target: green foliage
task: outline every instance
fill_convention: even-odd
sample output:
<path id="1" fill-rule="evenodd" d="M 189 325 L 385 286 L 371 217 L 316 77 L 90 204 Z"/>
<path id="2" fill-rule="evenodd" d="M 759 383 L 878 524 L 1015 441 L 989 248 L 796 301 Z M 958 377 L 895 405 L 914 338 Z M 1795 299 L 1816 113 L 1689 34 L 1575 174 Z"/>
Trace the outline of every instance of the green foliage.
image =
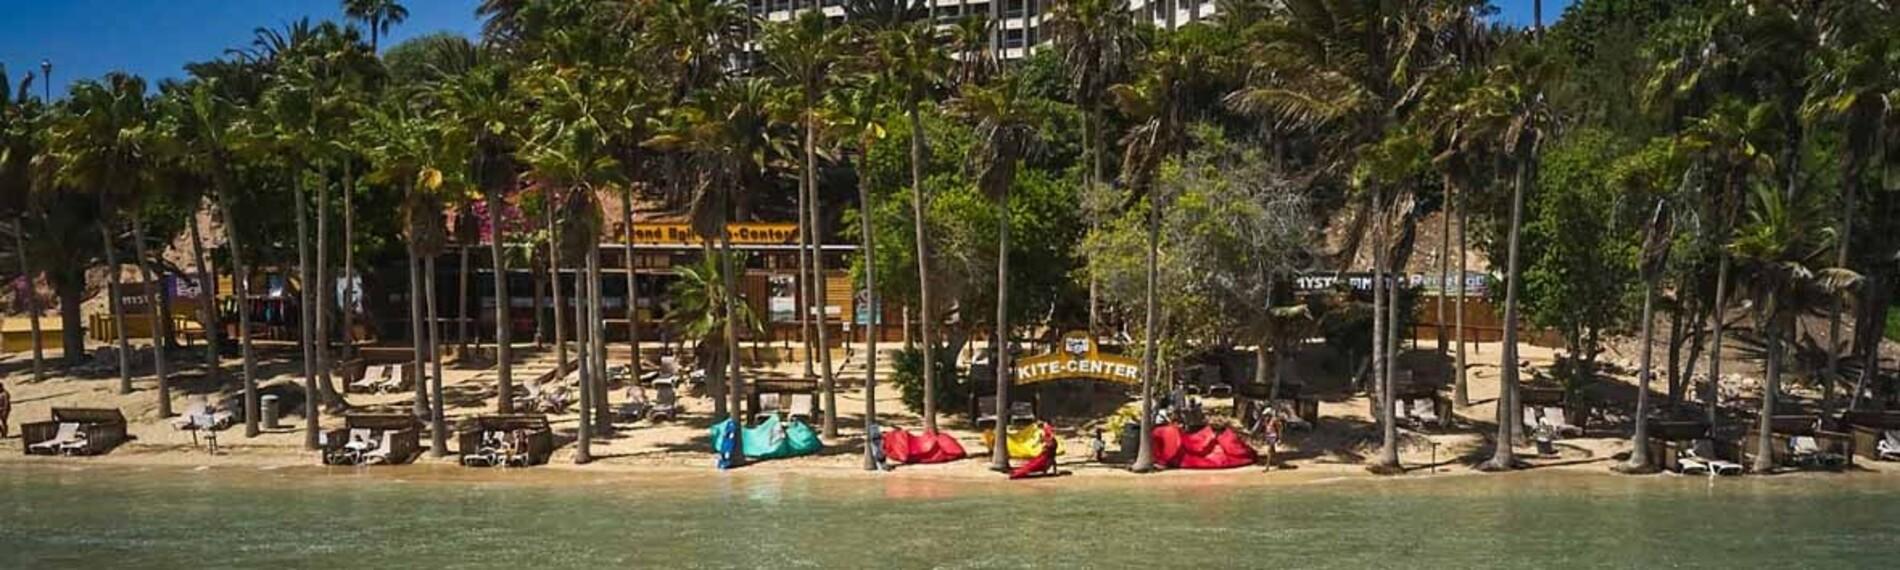
<path id="1" fill-rule="evenodd" d="M 913 348 L 898 351 L 894 356 L 893 370 L 889 381 L 899 389 L 901 401 L 910 412 L 919 413 L 923 410 L 922 351 Z M 968 410 L 972 391 L 972 383 L 965 380 L 959 372 L 955 363 L 956 356 L 953 352 L 938 350 L 938 366 L 935 376 L 938 384 L 935 393 L 939 410 Z"/>
<path id="2" fill-rule="evenodd" d="M 1527 198 L 1522 243 L 1525 262 L 1522 306 L 1531 323 L 1560 331 L 1573 354 L 1594 354 L 1603 333 L 1613 334 L 1630 323 L 1639 302 L 1637 265 L 1642 229 L 1632 211 L 1647 210 L 1650 202 L 1643 199 L 1631 205 L 1613 174 L 1628 145 L 1609 132 L 1587 131 L 1572 134 L 1543 156 L 1536 190 Z"/>
<path id="3" fill-rule="evenodd" d="M 1889 340 L 1900 341 L 1900 311 L 1889 311 L 1885 325 L 1885 335 Z"/>

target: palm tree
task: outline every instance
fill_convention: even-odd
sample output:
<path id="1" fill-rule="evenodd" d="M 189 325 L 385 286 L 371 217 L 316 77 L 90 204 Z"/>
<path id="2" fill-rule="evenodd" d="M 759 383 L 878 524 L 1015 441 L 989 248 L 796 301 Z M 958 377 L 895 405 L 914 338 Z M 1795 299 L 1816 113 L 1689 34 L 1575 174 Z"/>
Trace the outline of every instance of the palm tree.
<path id="1" fill-rule="evenodd" d="M 25 219 L 36 216 L 35 199 L 32 195 L 32 159 L 39 152 L 41 123 L 44 118 L 43 104 L 34 104 L 30 97 L 34 75 L 28 72 L 15 87 L 5 72 L 4 65 L 0 65 L 0 200 L 5 200 L 5 212 L 12 220 L 16 257 L 21 277 L 27 284 L 26 304 L 32 337 L 32 369 L 34 382 L 44 381 L 44 344 L 41 331 L 36 274 L 27 249 Z"/>
<path id="2" fill-rule="evenodd" d="M 1659 199 L 1645 231 L 1640 269 L 1644 284 L 1644 294 L 1641 318 L 1641 343 L 1638 376 L 1638 390 L 1630 457 L 1619 469 L 1627 473 L 1652 473 L 1656 467 L 1649 453 L 1648 423 L 1651 410 L 1650 397 L 1650 386 L 1653 378 L 1652 365 L 1654 317 L 1654 308 L 1662 274 L 1667 262 L 1672 233 L 1668 225 L 1666 201 Z"/>
<path id="3" fill-rule="evenodd" d="M 342 0 L 344 12 L 349 19 L 363 23 L 370 33 L 371 38 L 370 47 L 371 53 L 379 53 L 379 40 L 382 35 L 387 34 L 390 28 L 405 21 L 409 15 L 409 11 L 396 0 Z"/>
<path id="4" fill-rule="evenodd" d="M 1146 196 L 1148 212 L 1147 285 L 1145 304 L 1141 424 L 1142 436 L 1132 471 L 1143 473 L 1155 470 L 1151 437 L 1145 437 L 1153 431 L 1153 394 L 1156 380 L 1161 317 L 1157 299 L 1159 278 L 1158 254 L 1160 225 L 1167 198 L 1157 190 L 1155 181 L 1162 163 L 1169 158 L 1178 158 L 1187 143 L 1186 131 L 1192 94 L 1207 83 L 1214 70 L 1213 55 L 1192 39 L 1174 35 L 1173 40 L 1157 46 L 1145 55 L 1134 82 L 1115 85 L 1109 90 L 1123 114 L 1135 123 L 1123 139 L 1122 179 L 1125 185 Z"/>
<path id="5" fill-rule="evenodd" d="M 1840 268 L 1816 269 L 1835 244 L 1820 203 L 1811 193 L 1789 197 L 1768 183 L 1755 185 L 1746 225 L 1740 227 L 1726 249 L 1736 258 L 1742 284 L 1754 301 L 1754 310 L 1766 344 L 1765 379 L 1757 428 L 1758 445 L 1752 470 L 1765 474 L 1774 468 L 1771 432 L 1772 418 L 1779 393 L 1784 354 L 1784 339 L 1794 336 L 1795 319 L 1801 314 L 1832 303 L 1832 299 L 1858 283 L 1860 276 Z"/>
<path id="6" fill-rule="evenodd" d="M 934 326 L 938 316 L 937 305 L 933 303 L 926 213 L 926 198 L 923 187 L 927 145 L 921 110 L 924 101 L 943 80 L 948 58 L 943 49 L 941 34 L 929 21 L 914 20 L 877 33 L 875 50 L 881 64 L 890 75 L 893 83 L 902 88 L 903 106 L 910 128 L 910 160 L 912 199 L 919 279 L 920 339 L 923 345 L 923 416 L 925 434 L 934 434 L 937 430 L 937 365 Z"/>
<path id="7" fill-rule="evenodd" d="M 1056 0 L 1050 7 L 1044 25 L 1068 72 L 1072 98 L 1084 115 L 1083 146 L 1086 157 L 1084 194 L 1095 194 L 1103 176 L 1104 118 L 1109 102 L 1108 88 L 1122 79 L 1128 65 L 1142 49 L 1127 0 Z M 1089 278 L 1088 318 L 1090 334 L 1099 334 L 1099 282 L 1092 274 Z M 1091 219 L 1091 227 L 1099 224 L 1099 220 Z M 1097 217 L 1105 213 L 1091 212 Z"/>
<path id="8" fill-rule="evenodd" d="M 831 107 L 837 112 L 837 121 L 832 125 L 841 131 L 841 135 L 854 141 L 859 171 L 858 182 L 859 209 L 858 216 L 866 313 L 870 319 L 866 325 L 865 356 L 865 434 L 877 429 L 876 374 L 879 342 L 883 329 L 882 308 L 879 301 L 875 268 L 875 240 L 870 221 L 874 212 L 870 178 L 862 174 L 868 166 L 868 158 L 873 147 L 886 133 L 881 119 L 887 115 L 888 104 L 881 95 L 881 85 L 876 74 L 855 75 L 852 88 L 833 91 Z M 878 470 L 877 454 L 867 436 L 864 457 L 866 470 Z"/>
<path id="9" fill-rule="evenodd" d="M 117 250 L 119 242 L 115 226 L 119 198 L 135 194 L 140 184 L 139 178 L 147 161 L 150 134 L 145 82 L 136 76 L 111 72 L 102 82 L 89 80 L 77 83 L 71 92 L 65 114 L 52 129 L 49 149 L 57 158 L 58 176 L 67 186 L 91 193 L 96 197 L 99 208 L 98 229 L 105 254 L 108 280 L 108 299 L 114 321 L 119 355 L 120 394 L 132 392 L 130 353 L 125 316 L 119 294 L 121 290 Z M 164 360 L 162 348 L 154 347 L 159 363 Z"/>
<path id="10" fill-rule="evenodd" d="M 220 81 L 214 78 L 199 78 L 182 87 L 168 102 L 166 138 L 175 141 L 180 148 L 179 153 L 186 165 L 209 180 L 216 197 L 232 262 L 234 292 L 238 299 L 249 299 L 249 276 L 235 216 L 233 173 L 234 153 L 241 137 L 237 116 L 239 112 Z M 260 432 L 256 361 L 253 346 L 249 311 L 240 310 L 238 333 L 241 347 L 246 437 L 256 437 Z M 207 271 L 207 278 L 211 283 L 207 295 L 214 294 L 216 278 Z M 215 368 L 217 360 L 211 360 L 210 366 Z"/>
<path id="11" fill-rule="evenodd" d="M 1010 223 L 1009 195 L 1018 165 L 1038 139 L 1041 110 L 1023 91 L 1021 75 L 1012 74 L 1001 78 L 994 87 L 966 83 L 960 97 L 953 102 L 955 113 L 975 123 L 977 147 L 971 155 L 971 169 L 981 191 L 995 202 L 998 219 L 997 280 L 997 308 L 995 330 L 991 343 L 995 374 L 997 410 L 1008 410 L 1010 328 L 1008 314 Z M 1009 458 L 1006 445 L 1008 421 L 997 421 L 991 467 L 1003 471 L 1009 470 Z"/>
<path id="12" fill-rule="evenodd" d="M 817 321 L 816 337 L 824 402 L 821 430 L 826 437 L 837 438 L 835 384 L 826 314 L 822 309 L 827 303 L 821 224 L 824 218 L 817 190 L 818 143 L 821 130 L 823 97 L 830 86 L 832 72 L 844 58 L 848 35 L 843 28 L 830 28 L 819 11 L 807 11 L 785 24 L 768 26 L 763 41 L 767 61 L 778 80 L 787 86 L 797 88 L 799 96 L 794 100 L 802 141 L 801 169 L 799 198 L 801 226 L 800 234 L 801 248 L 811 248 L 800 253 L 800 273 L 801 293 L 809 291 L 806 304 L 821 307 L 814 316 L 809 309 L 801 311 L 801 320 L 809 318 Z M 811 359 L 805 362 L 809 373 Z M 806 339 L 806 347 L 811 347 L 810 339 Z"/>

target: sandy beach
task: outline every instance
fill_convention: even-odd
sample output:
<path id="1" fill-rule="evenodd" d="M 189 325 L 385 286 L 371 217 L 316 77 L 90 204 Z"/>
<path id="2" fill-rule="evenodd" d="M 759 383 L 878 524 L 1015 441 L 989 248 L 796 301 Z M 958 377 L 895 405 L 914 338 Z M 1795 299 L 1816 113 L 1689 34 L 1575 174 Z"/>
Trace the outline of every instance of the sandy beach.
<path id="1" fill-rule="evenodd" d="M 13 395 L 12 435 L 0 441 L 0 465 L 20 463 L 275 469 L 318 465 L 318 454 L 303 449 L 302 417 L 289 416 L 257 438 L 244 438 L 241 426 L 219 433 L 220 452 L 213 455 L 155 411 L 155 379 L 144 366 L 131 395 L 116 394 L 116 376 L 110 367 L 83 367 L 35 384 L 17 354 L 0 363 L 13 371 L 7 383 Z M 1321 479 L 1375 477 L 1364 466 L 1378 452 L 1378 434 L 1365 395 L 1323 388 L 1344 378 L 1321 379 L 1320 421 L 1313 429 L 1289 431 L 1271 465 L 1219 471 L 1175 471 L 1146 476 L 1128 473 L 1110 436 L 1110 461 L 1098 464 L 1087 457 L 1090 433 L 1101 427 L 1101 418 L 1054 418 L 1065 451 L 1059 463 L 1074 476 L 1055 479 L 1048 484 L 1148 480 L 1193 483 L 1271 484 L 1308 482 Z M 707 435 L 712 400 L 690 391 L 682 399 L 684 412 L 678 421 L 620 423 L 610 435 L 595 439 L 593 463 L 575 465 L 572 438 L 579 421 L 574 413 L 549 417 L 561 443 L 549 465 L 532 469 L 536 477 L 583 477 L 606 473 L 660 477 L 694 477 L 715 473 Z M 975 458 L 939 465 L 904 466 L 889 474 L 863 471 L 862 431 L 864 407 L 861 362 L 848 361 L 840 351 L 839 436 L 824 438 L 825 450 L 813 456 L 753 463 L 739 471 L 749 474 L 826 477 L 897 477 L 954 480 L 994 480 L 979 435 L 962 415 L 943 414 L 939 428 L 957 437 Z M 1470 406 L 1456 409 L 1451 427 L 1401 431 L 1401 457 L 1408 476 L 1476 473 L 1474 466 L 1491 455 L 1498 387 L 1497 344 L 1478 344 L 1470 349 Z M 1621 355 L 1607 355 L 1607 379 L 1591 389 L 1600 400 L 1584 435 L 1560 439 L 1555 455 L 1540 455 L 1531 446 L 1517 449 L 1533 472 L 1608 473 L 1628 454 L 1627 409 L 1617 399 L 1633 397 L 1632 372 L 1617 365 Z M 105 407 L 123 410 L 133 439 L 106 456 L 77 459 L 22 455 L 18 424 L 46 419 L 52 407 Z M 448 420 L 494 411 L 494 390 L 491 369 L 448 365 L 444 372 Z M 454 454 L 439 458 L 425 451 L 413 466 L 381 467 L 372 470 L 403 470 L 406 476 L 485 477 L 488 471 L 456 467 Z M 904 410 L 893 386 L 880 381 L 879 422 L 888 428 L 921 429 L 921 418 Z M 410 394 L 352 395 L 347 398 L 358 411 L 407 411 Z M 264 360 L 265 385 L 301 381 L 298 363 L 285 359 Z M 204 393 L 193 383 L 203 372 L 189 363 L 174 381 L 174 409 L 183 409 L 186 394 Z M 747 368 L 748 377 L 783 378 L 803 375 L 800 363 Z M 551 352 L 522 347 L 517 376 L 552 361 Z M 1526 345 L 1519 351 L 1535 370 L 1549 367 L 1557 356 L 1554 350 Z M 1900 467 L 1862 460 L 1846 472 L 1879 476 L 1900 475 Z M 1233 401 L 1216 397 L 1203 402 L 1215 422 L 1232 416 Z M 325 413 L 320 420 L 325 429 L 343 425 L 339 416 Z M 239 362 L 223 361 L 226 372 L 235 376 Z M 625 401 L 625 388 L 614 389 L 613 402 Z M 213 396 L 235 393 L 218 389 Z"/>

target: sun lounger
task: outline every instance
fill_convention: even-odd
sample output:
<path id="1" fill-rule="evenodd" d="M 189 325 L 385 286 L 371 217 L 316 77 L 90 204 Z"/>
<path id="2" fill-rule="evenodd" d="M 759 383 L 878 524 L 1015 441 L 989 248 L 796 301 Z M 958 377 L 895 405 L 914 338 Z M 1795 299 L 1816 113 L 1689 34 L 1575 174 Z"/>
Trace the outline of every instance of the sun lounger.
<path id="1" fill-rule="evenodd" d="M 1440 421 L 1437 411 L 1435 402 L 1429 399 L 1419 400 L 1414 399 L 1403 402 L 1410 406 L 1412 410 L 1411 416 L 1417 419 L 1421 424 L 1432 425 L 1437 425 Z"/>
<path id="2" fill-rule="evenodd" d="M 391 430 L 382 430 L 380 441 L 375 448 L 362 454 L 362 464 L 369 465 L 386 464 L 391 463 L 395 432 Z"/>
<path id="3" fill-rule="evenodd" d="M 773 393 L 759 395 L 758 411 L 753 416 L 754 423 L 761 422 L 770 417 L 777 416 L 781 411 L 780 395 Z"/>
<path id="4" fill-rule="evenodd" d="M 1706 466 L 1705 474 L 1711 472 L 1717 475 L 1724 476 L 1741 475 L 1744 470 L 1741 464 L 1713 457 L 1710 453 L 1696 450 L 1699 446 L 1708 444 L 1700 441 L 1697 445 L 1692 445 L 1683 451 L 1683 455 L 1679 460 L 1686 468 L 1692 461 Z"/>
<path id="5" fill-rule="evenodd" d="M 799 393 L 789 395 L 790 402 L 785 411 L 788 418 L 793 419 L 801 419 L 809 424 L 818 412 L 814 396 L 806 393 Z"/>
<path id="6" fill-rule="evenodd" d="M 1837 467 L 1846 463 L 1846 458 L 1839 454 L 1825 450 L 1815 436 L 1797 435 L 1789 438 L 1789 444 L 1791 457 L 1796 464 L 1826 467 Z"/>
<path id="7" fill-rule="evenodd" d="M 1692 453 L 1686 450 L 1680 454 L 1677 460 L 1678 470 L 1680 474 L 1686 475 L 1705 476 L 1711 474 L 1711 469 L 1707 462 L 1697 457 Z"/>
<path id="8" fill-rule="evenodd" d="M 1883 436 L 1876 446 L 1878 459 L 1886 461 L 1900 461 L 1900 430 L 1888 430 L 1883 432 Z"/>
<path id="9" fill-rule="evenodd" d="M 52 453 L 57 453 L 65 449 L 68 444 L 81 441 L 79 433 L 79 423 L 67 422 L 58 424 L 58 431 L 52 439 L 32 444 L 27 447 L 29 451 L 37 450 Z"/>

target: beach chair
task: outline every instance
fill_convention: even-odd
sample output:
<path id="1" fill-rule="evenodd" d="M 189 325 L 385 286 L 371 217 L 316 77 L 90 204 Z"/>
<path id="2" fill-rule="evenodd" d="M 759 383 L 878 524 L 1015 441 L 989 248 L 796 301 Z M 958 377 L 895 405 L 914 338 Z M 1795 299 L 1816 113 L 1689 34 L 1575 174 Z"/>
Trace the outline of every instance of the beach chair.
<path id="1" fill-rule="evenodd" d="M 1740 464 L 1715 457 L 1713 449 L 1713 442 L 1706 440 L 1699 440 L 1694 444 L 1686 447 L 1677 461 L 1683 466 L 1685 475 L 1691 465 L 1702 465 L 1701 475 L 1711 473 L 1721 476 L 1730 476 L 1741 475 L 1745 468 Z"/>
<path id="2" fill-rule="evenodd" d="M 382 430 L 380 441 L 375 448 L 362 454 L 361 464 L 368 465 L 388 464 L 392 462 L 393 455 L 395 430 Z"/>
<path id="3" fill-rule="evenodd" d="M 67 422 L 58 424 L 55 436 L 51 439 L 28 445 L 28 453 L 41 452 L 48 455 L 61 453 L 68 449 L 69 445 L 76 443 L 83 444 L 83 435 L 79 434 L 79 423 Z"/>
<path id="4" fill-rule="evenodd" d="M 207 396 L 202 395 L 189 396 L 184 409 L 179 417 L 171 420 L 172 427 L 177 431 L 190 430 L 195 431 L 200 429 L 197 423 L 199 416 L 206 415 L 210 407 Z"/>
<path id="5" fill-rule="evenodd" d="M 648 418 L 652 421 L 670 420 L 676 417 L 678 409 L 678 399 L 674 376 L 663 376 L 652 382 L 656 392 L 653 403 L 648 412 Z"/>
<path id="6" fill-rule="evenodd" d="M 1900 461 L 1900 430 L 1887 430 L 1882 432 L 1882 438 L 1875 444 L 1876 458 L 1883 461 Z"/>
<path id="7" fill-rule="evenodd" d="M 1423 425 L 1438 425 L 1442 422 L 1437 412 L 1436 402 L 1430 399 L 1413 399 L 1400 402 L 1407 405 L 1413 410 L 1410 416 Z"/>
<path id="8" fill-rule="evenodd" d="M 797 419 L 810 424 L 819 412 L 814 395 L 807 393 L 796 393 L 789 396 L 790 403 L 785 410 L 786 415 L 791 419 Z"/>
<path id="9" fill-rule="evenodd" d="M 1817 466 L 1831 468 L 1838 467 L 1846 463 L 1846 458 L 1840 454 L 1824 450 L 1816 437 L 1808 435 L 1797 435 L 1789 437 L 1789 450 L 1791 459 L 1798 465 L 1809 466 Z"/>
<path id="10" fill-rule="evenodd" d="M 386 365 L 370 365 L 365 367 L 363 375 L 349 384 L 347 390 L 365 393 L 377 393 L 381 391 L 384 385 L 388 383 L 390 374 L 390 367 Z"/>
<path id="11" fill-rule="evenodd" d="M 780 412 L 780 395 L 775 393 L 759 394 L 759 407 L 757 412 L 753 416 L 754 422 L 762 422 L 769 418 L 776 417 Z"/>

